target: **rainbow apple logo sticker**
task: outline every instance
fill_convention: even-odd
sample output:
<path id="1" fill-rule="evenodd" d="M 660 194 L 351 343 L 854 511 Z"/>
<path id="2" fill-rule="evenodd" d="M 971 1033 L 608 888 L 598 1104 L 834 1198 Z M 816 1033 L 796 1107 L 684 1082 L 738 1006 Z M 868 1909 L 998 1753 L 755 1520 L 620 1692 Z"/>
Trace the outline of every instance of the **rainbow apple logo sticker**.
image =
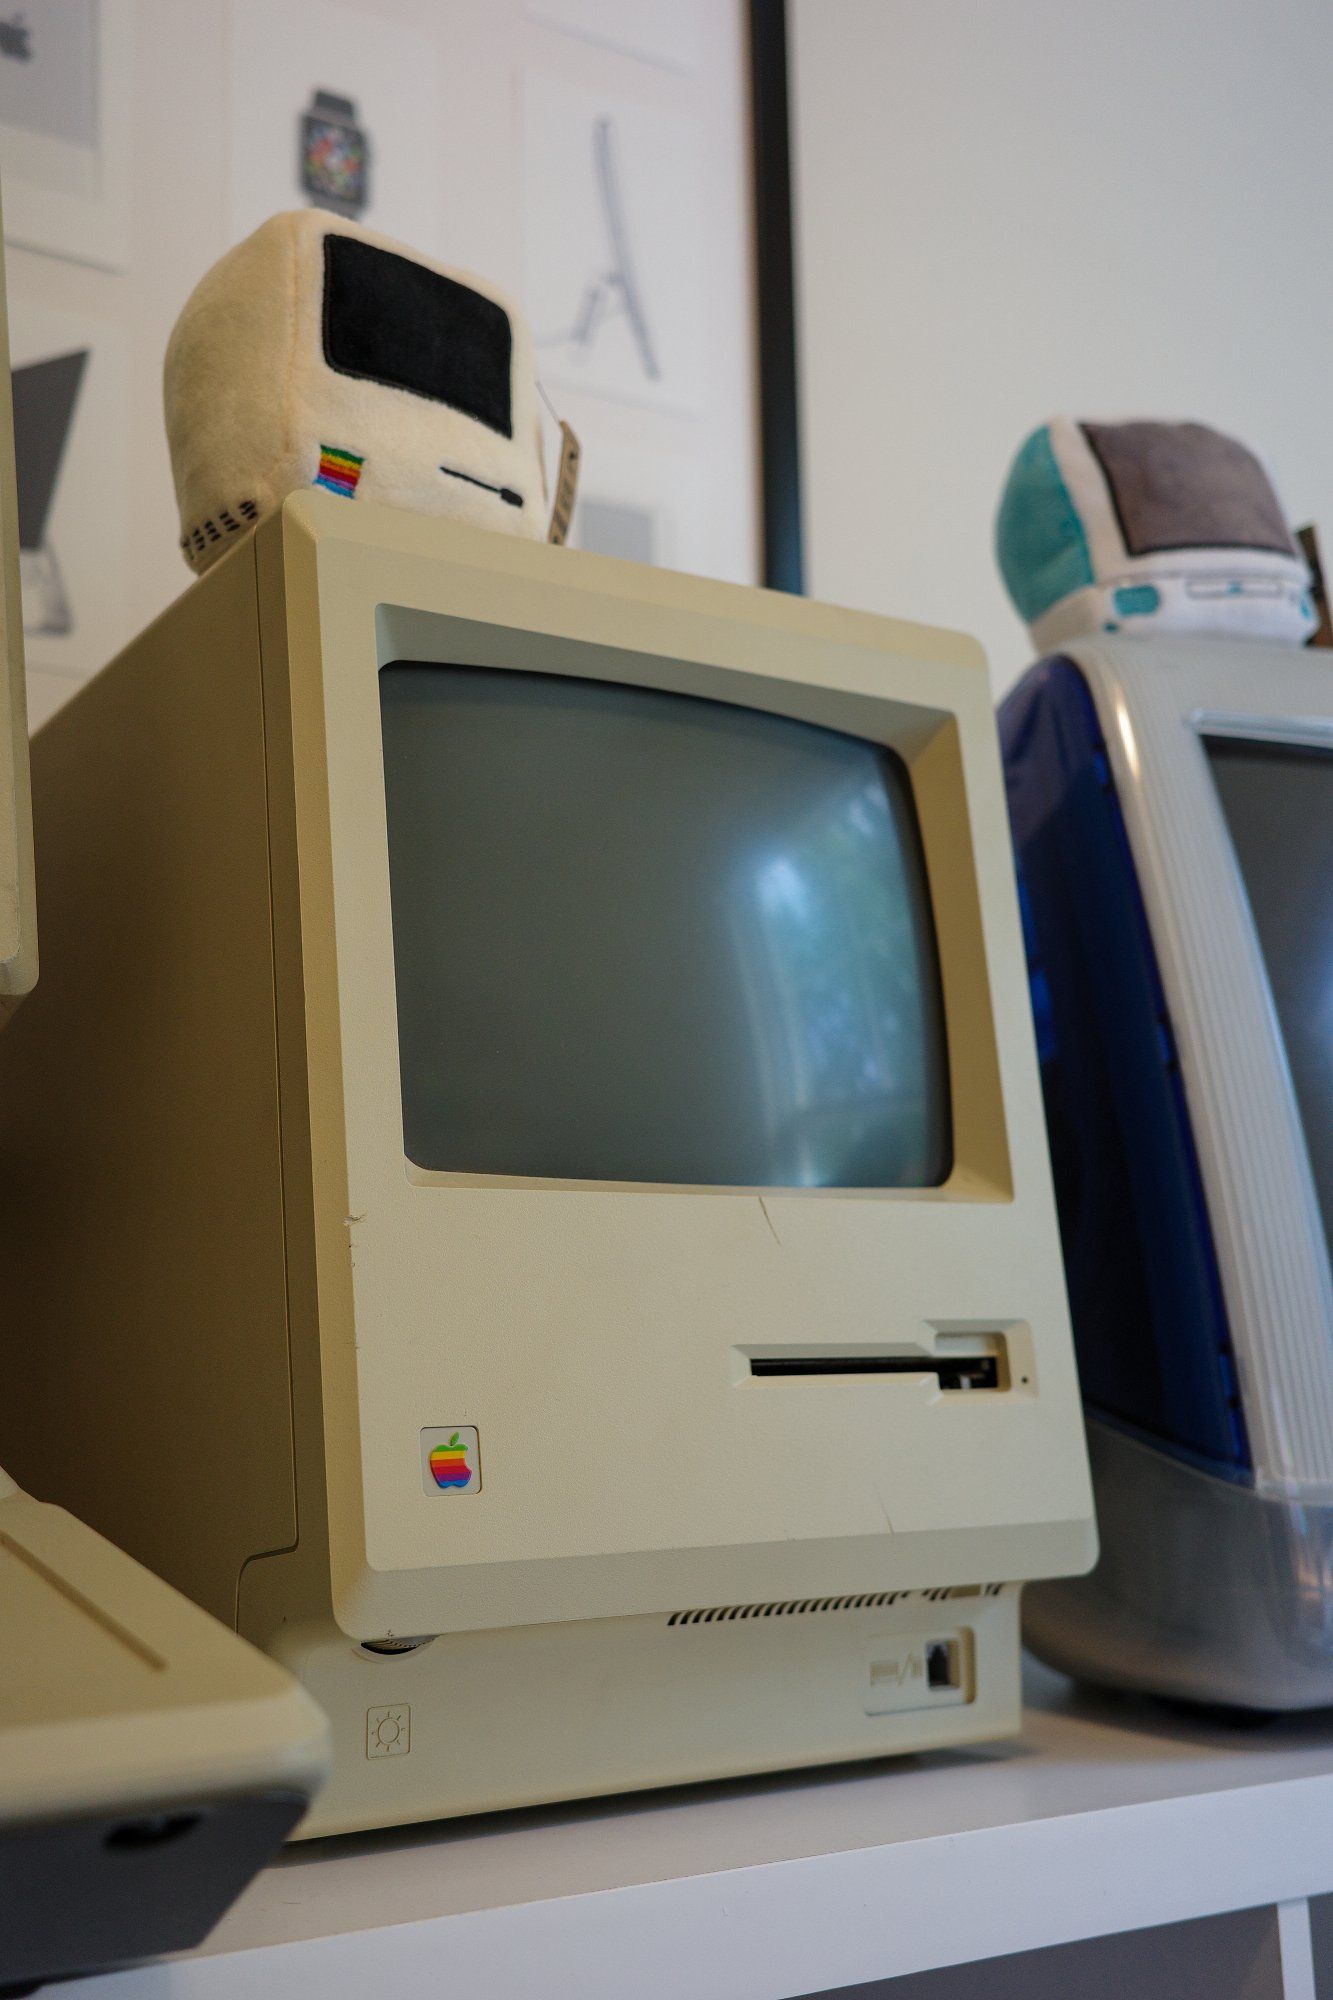
<path id="1" fill-rule="evenodd" d="M 481 1483 L 478 1433 L 474 1427 L 466 1426 L 423 1428 L 421 1441 L 423 1486 L 427 1494 L 470 1494 L 479 1490 Z"/>
<path id="2" fill-rule="evenodd" d="M 466 1451 L 460 1446 L 458 1433 L 454 1431 L 447 1444 L 434 1446 L 429 1453 L 428 1463 L 435 1485 L 440 1488 L 463 1488 L 473 1478 Z"/>

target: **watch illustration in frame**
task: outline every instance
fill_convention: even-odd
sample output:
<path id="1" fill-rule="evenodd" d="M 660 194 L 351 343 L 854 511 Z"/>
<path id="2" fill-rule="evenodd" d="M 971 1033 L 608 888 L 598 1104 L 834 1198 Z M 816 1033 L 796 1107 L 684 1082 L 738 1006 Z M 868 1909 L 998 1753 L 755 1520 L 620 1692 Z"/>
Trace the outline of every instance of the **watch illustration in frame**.
<path id="1" fill-rule="evenodd" d="M 309 204 L 355 220 L 365 211 L 369 197 L 370 143 L 366 131 L 358 124 L 354 100 L 317 88 L 299 119 L 299 182 Z"/>

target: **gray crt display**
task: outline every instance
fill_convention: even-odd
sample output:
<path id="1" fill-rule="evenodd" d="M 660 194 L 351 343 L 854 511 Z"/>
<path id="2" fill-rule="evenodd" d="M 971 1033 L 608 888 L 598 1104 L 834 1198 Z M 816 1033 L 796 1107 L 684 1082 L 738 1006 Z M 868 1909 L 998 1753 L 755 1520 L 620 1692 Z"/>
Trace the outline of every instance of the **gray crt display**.
<path id="1" fill-rule="evenodd" d="M 1217 737 L 1206 739 L 1211 768 L 1243 876 L 1287 1054 L 1327 1240 L 1333 1244 L 1333 751 L 1305 745 Z"/>
<path id="2" fill-rule="evenodd" d="M 615 683 L 529 672 L 394 662 L 380 676 L 405 1153 L 426 1170 L 583 1180 L 712 1185 L 870 1188 L 936 1185 L 950 1172 L 952 1146 L 944 1017 L 933 920 L 910 782 L 902 759 L 882 746 L 757 710 Z"/>

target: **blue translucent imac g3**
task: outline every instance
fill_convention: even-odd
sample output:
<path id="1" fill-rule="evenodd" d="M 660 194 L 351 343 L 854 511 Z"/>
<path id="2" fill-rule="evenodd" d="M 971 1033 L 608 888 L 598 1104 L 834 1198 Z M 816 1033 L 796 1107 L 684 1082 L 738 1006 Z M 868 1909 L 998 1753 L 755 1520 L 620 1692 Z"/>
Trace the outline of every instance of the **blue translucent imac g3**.
<path id="1" fill-rule="evenodd" d="M 1090 555 L 1081 583 L 1104 628 L 1062 642 L 1027 673 L 1001 706 L 1001 730 L 1046 1107 L 1103 1552 L 1090 1577 L 1035 1586 L 1025 1598 L 1025 1636 L 1047 1661 L 1088 1679 L 1226 1706 L 1279 1710 L 1333 1702 L 1333 823 L 1333 664 L 1296 643 L 1311 622 L 1293 592 L 1301 561 L 1257 459 L 1220 464 L 1208 432 L 1194 461 L 1189 436 L 1165 444 L 1173 480 L 1123 476 L 1126 458 L 1049 427 L 1046 512 L 1011 486 L 1000 512 L 1000 559 L 1016 601 L 1034 628 L 1062 614 L 1038 587 L 1063 562 L 1065 586 Z M 1272 638 L 1234 637 L 1221 584 L 1239 552 L 1244 620 L 1253 621 L 1271 569 Z M 1150 639 L 1135 636 L 1133 605 L 1167 614 Z M 1187 581 L 1212 577 L 1213 628 Z"/>

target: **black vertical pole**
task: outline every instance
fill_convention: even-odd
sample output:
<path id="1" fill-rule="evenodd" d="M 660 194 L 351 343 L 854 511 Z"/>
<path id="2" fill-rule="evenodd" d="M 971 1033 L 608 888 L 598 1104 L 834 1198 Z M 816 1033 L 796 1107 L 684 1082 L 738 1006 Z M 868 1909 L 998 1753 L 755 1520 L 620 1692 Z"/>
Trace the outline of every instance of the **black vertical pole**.
<path id="1" fill-rule="evenodd" d="M 797 593 L 804 590 L 802 539 L 786 13 L 785 0 L 750 0 L 749 13 L 755 215 L 763 550 L 763 580 L 768 586 Z"/>

